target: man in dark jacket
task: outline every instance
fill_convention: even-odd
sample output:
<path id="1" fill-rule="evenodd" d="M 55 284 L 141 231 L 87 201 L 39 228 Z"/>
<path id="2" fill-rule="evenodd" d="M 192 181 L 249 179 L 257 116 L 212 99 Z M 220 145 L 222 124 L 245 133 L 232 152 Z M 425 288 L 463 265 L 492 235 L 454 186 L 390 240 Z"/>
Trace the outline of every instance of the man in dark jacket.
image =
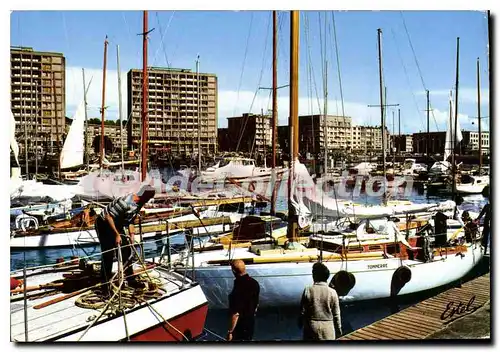
<path id="1" fill-rule="evenodd" d="M 133 276 L 132 260 L 133 258 L 128 238 L 124 237 L 125 227 L 128 227 L 130 240 L 130 244 L 134 244 L 134 238 L 135 230 L 133 222 L 143 205 L 147 202 L 154 196 L 155 192 L 153 187 L 145 185 L 138 192 L 114 199 L 103 211 L 97 218 L 95 223 L 95 227 L 99 240 L 102 254 L 101 265 L 101 282 L 106 284 L 102 287 L 104 295 L 109 295 L 110 291 L 110 281 L 112 277 L 112 266 L 115 253 L 112 249 L 117 247 L 122 244 L 122 235 L 124 242 L 121 250 L 123 262 L 123 266 L 129 286 L 134 287 L 142 286 L 137 282 Z"/>
<path id="2" fill-rule="evenodd" d="M 249 276 L 246 272 L 245 263 L 240 259 L 231 261 L 231 268 L 235 277 L 233 289 L 229 296 L 230 325 L 227 336 L 227 341 L 248 341 L 252 340 L 254 332 L 255 316 L 259 302 L 260 287 L 257 281 Z"/>
<path id="3" fill-rule="evenodd" d="M 483 208 L 476 221 L 477 223 L 484 216 L 483 226 L 482 239 L 482 245 L 484 248 L 485 255 L 487 251 L 490 234 L 491 212 L 491 206 L 489 202 L 483 207 Z"/>

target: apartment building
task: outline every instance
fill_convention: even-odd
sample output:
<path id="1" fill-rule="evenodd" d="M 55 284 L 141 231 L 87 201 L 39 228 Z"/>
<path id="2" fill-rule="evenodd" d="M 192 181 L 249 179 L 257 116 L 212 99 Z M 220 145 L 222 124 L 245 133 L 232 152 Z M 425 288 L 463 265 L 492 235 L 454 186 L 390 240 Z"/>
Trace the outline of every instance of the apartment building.
<path id="1" fill-rule="evenodd" d="M 245 113 L 241 116 L 231 117 L 227 118 L 228 123 L 226 143 L 223 145 L 227 150 L 223 151 L 234 151 L 250 153 L 262 153 L 266 150 L 272 147 L 272 133 L 271 116 L 262 114 Z"/>
<path id="2" fill-rule="evenodd" d="M 469 142 L 466 148 L 469 152 L 473 153 L 478 153 L 479 149 L 479 132 L 465 131 L 465 135 L 464 138 L 467 137 Z M 489 131 L 481 131 L 481 152 L 484 156 L 490 154 Z"/>
<path id="3" fill-rule="evenodd" d="M 328 152 L 336 150 L 348 150 L 351 145 L 351 133 L 352 121 L 351 117 L 330 115 L 326 115 L 326 134 L 325 131 L 325 119 L 324 115 L 303 115 L 299 117 L 299 152 L 303 154 L 306 153 L 323 152 L 325 147 L 325 135 Z"/>
<path id="4" fill-rule="evenodd" d="M 217 77 L 213 74 L 192 72 L 188 69 L 175 69 L 151 67 L 148 70 L 148 89 L 149 93 L 147 106 L 148 118 L 148 140 L 149 150 L 153 153 L 159 150 L 168 150 L 177 155 L 189 155 L 198 152 L 198 136 L 200 136 L 200 145 L 204 155 L 217 153 Z M 141 141 L 142 93 L 142 70 L 133 69 L 128 72 L 127 78 L 128 100 L 128 113 L 129 119 L 127 135 L 129 149 L 140 149 Z"/>
<path id="5" fill-rule="evenodd" d="M 62 142 L 65 126 L 65 58 L 62 53 L 34 51 L 32 47 L 19 47 L 11 46 L 10 51 L 11 91 L 11 110 L 16 121 L 16 138 L 20 146 L 21 155 L 23 152 L 26 139 L 29 153 L 34 152 L 36 144 L 39 149 L 50 150 L 57 145 L 57 141 Z"/>
<path id="6" fill-rule="evenodd" d="M 380 126 L 371 126 L 353 125 L 351 129 L 351 136 L 350 134 L 351 141 L 350 145 L 351 149 L 349 150 L 367 153 L 377 153 L 381 152 L 382 148 L 382 132 Z M 385 132 L 386 152 L 389 153 L 390 143 L 390 135 L 386 126 Z"/>

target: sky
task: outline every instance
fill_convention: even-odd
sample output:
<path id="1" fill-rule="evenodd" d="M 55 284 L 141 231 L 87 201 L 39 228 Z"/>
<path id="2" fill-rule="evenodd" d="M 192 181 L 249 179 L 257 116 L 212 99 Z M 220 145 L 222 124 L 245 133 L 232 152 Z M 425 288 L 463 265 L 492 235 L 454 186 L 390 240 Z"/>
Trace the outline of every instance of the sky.
<path id="1" fill-rule="evenodd" d="M 455 83 L 457 37 L 460 37 L 459 74 L 459 116 L 461 127 L 467 130 L 477 130 L 477 98 L 476 59 L 480 60 L 481 102 L 481 116 L 489 116 L 488 27 L 486 13 L 479 11 L 300 11 L 299 114 L 323 113 L 325 64 L 327 68 L 328 114 L 339 115 L 351 116 L 354 124 L 380 125 L 380 108 L 367 106 L 380 104 L 377 34 L 377 29 L 382 28 L 382 57 L 384 84 L 387 88 L 387 104 L 399 104 L 401 116 L 401 133 L 411 133 L 426 130 L 426 88 L 430 91 L 431 118 L 430 131 L 444 131 L 449 114 L 449 94 Z M 158 11 L 148 10 L 150 34 L 148 44 L 148 66 L 154 66 L 195 69 L 196 56 L 200 54 L 200 72 L 215 73 L 218 78 L 218 127 L 227 127 L 227 118 L 247 112 L 259 113 L 271 108 L 270 90 L 261 89 L 272 86 L 272 11 Z M 104 38 L 108 36 L 106 83 L 106 118 L 118 119 L 117 45 L 119 45 L 123 111 L 126 119 L 126 73 L 133 68 L 142 68 L 142 44 L 143 12 L 124 11 L 13 11 L 10 18 L 10 45 L 28 46 L 40 51 L 62 52 L 66 58 L 66 115 L 71 117 L 83 98 L 82 67 L 88 83 L 91 79 L 88 95 L 89 117 L 98 117 L 101 103 Z M 278 11 L 278 86 L 287 86 L 289 81 L 290 15 L 288 11 Z M 278 99 L 279 124 L 284 126 L 288 122 L 289 87 L 279 88 Z M 398 107 L 387 107 L 387 126 L 398 134 Z M 482 129 L 489 129 L 488 118 L 482 120 Z"/>

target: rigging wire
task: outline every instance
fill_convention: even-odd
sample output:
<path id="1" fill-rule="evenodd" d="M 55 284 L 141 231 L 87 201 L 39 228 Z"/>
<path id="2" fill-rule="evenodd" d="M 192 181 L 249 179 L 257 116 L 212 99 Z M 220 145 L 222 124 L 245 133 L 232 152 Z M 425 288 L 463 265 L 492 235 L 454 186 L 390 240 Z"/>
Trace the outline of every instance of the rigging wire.
<path id="1" fill-rule="evenodd" d="M 421 112 L 418 106 L 417 100 L 412 88 L 411 85 L 408 73 L 405 65 L 400 51 L 397 42 L 394 31 L 392 28 L 391 31 L 398 55 L 399 58 L 404 71 L 406 80 L 409 88 L 412 95 L 415 106 L 419 116 L 421 117 L 420 122 L 423 130 L 425 130 L 425 127 L 422 119 Z M 437 122 L 436 124 L 436 129 L 437 127 Z"/>
<path id="2" fill-rule="evenodd" d="M 315 79 L 314 68 L 312 64 L 310 63 L 312 62 L 311 55 L 311 49 L 310 44 L 307 49 L 307 53 L 309 60 L 309 65 L 310 65 L 312 81 L 317 100 L 319 115 L 323 114 L 322 113 L 322 110 L 319 98 L 318 91 Z M 308 32 L 309 24 L 308 16 L 305 16 L 305 27 Z"/>
<path id="3" fill-rule="evenodd" d="M 252 110 L 257 95 L 260 90 L 260 86 L 262 81 L 263 74 L 265 66 L 265 60 L 267 56 L 268 40 L 269 36 L 272 12 L 268 18 L 268 23 L 266 35 L 266 38 L 264 42 L 264 48 L 260 74 L 259 73 L 258 87 L 255 94 L 248 112 Z M 243 136 L 243 132 L 245 129 L 248 122 L 249 117 L 244 119 L 244 123 L 241 125 L 239 135 L 238 143 L 236 149 L 237 152 L 239 149 L 240 143 Z M 242 75 L 239 82 L 241 86 L 241 81 Z M 238 89 L 238 95 L 239 97 L 239 88 Z M 253 145 L 251 152 L 252 154 Z M 238 97 L 236 103 L 237 105 Z M 236 104 L 235 107 L 236 110 Z M 254 139 L 255 141 L 255 136 Z"/>
<path id="4" fill-rule="evenodd" d="M 331 92 L 332 94 L 333 100 L 334 98 L 336 116 L 340 116 L 339 111 L 339 100 L 336 93 L 334 88 L 332 88 Z M 332 24 L 329 20 L 328 23 L 328 34 L 331 41 L 333 37 L 332 34 Z M 332 61 L 330 61 L 330 65 L 327 67 L 333 67 L 333 64 L 334 60 L 332 59 Z M 333 58 L 333 53 L 331 50 L 331 46 L 330 49 L 330 53 L 331 57 Z M 328 42 L 328 37 L 326 34 L 325 37 L 325 41 Z M 329 57 L 328 53 L 328 49 L 326 52 L 326 57 Z"/>
<path id="5" fill-rule="evenodd" d="M 340 64 L 338 46 L 336 31 L 334 12 L 335 11 L 331 11 L 332 17 L 332 21 L 334 37 L 335 51 L 336 55 L 337 69 L 339 81 L 340 95 L 341 98 L 342 116 L 345 117 L 344 102 L 342 84 L 341 77 Z M 333 192 L 336 206 L 337 214 L 340 214 L 338 206 L 338 202 L 336 192 L 336 185 L 334 181 L 333 183 Z M 338 108 L 337 99 L 335 99 L 337 107 L 337 115 L 338 113 Z M 331 30 L 330 32 L 330 37 L 331 35 Z M 325 21 L 326 23 L 326 19 L 325 17 Z"/>
<path id="6" fill-rule="evenodd" d="M 306 55 L 305 62 L 306 60 L 306 74 L 308 93 L 308 111 L 311 118 L 311 124 L 312 146 L 314 158 L 313 160 L 316 160 L 317 154 L 315 139 L 314 123 L 313 106 L 313 100 L 311 71 L 311 64 L 309 56 Z M 310 48 L 309 47 L 309 32 L 307 27 L 304 27 L 306 47 Z M 318 204 L 314 203 L 314 214 L 318 213 Z M 303 14 L 304 19 L 307 14 Z M 313 170 L 315 174 L 316 170 Z M 308 143 L 308 141 L 305 142 Z"/>
<path id="7" fill-rule="evenodd" d="M 128 115 L 127 119 L 125 121 L 123 129 L 126 130 L 128 124 L 131 120 L 134 110 L 134 106 L 142 99 L 142 95 L 138 95 L 132 103 L 132 109 Z M 168 23 L 167 27 L 163 33 L 161 37 L 162 44 L 165 36 L 168 31 L 171 22 L 175 13 L 175 10 L 171 16 Z M 133 38 L 135 38 L 130 31 L 130 27 L 123 12 L 122 13 L 122 17 L 124 21 L 127 28 L 128 34 Z M 155 66 L 160 47 L 159 47 L 156 52 L 153 58 L 151 66 Z M 140 66 L 140 50 L 137 51 L 138 62 L 138 66 Z M 142 122 L 142 118 L 138 118 L 140 128 Z M 118 147 L 114 147 L 114 152 Z M 150 39 L 148 36 L 147 40 L 150 41 Z M 166 53 L 164 50 L 165 57 L 166 59 Z M 161 33 L 161 26 L 160 31 Z M 168 65 L 168 60 L 167 63 Z"/>
<path id="8" fill-rule="evenodd" d="M 160 34 L 161 42 L 161 47 L 163 51 L 165 58 L 166 63 L 168 68 L 171 68 L 171 64 L 168 59 L 164 42 L 164 38 L 165 34 L 168 30 L 172 21 L 173 17 L 175 13 L 175 9 L 172 13 L 168 22 L 167 25 L 165 32 L 162 33 L 162 29 L 158 14 L 158 12 L 155 13 L 157 21 Z"/>
<path id="9" fill-rule="evenodd" d="M 66 42 L 67 47 L 69 52 L 71 52 L 71 47 L 69 38 L 68 33 L 66 21 L 65 16 L 64 10 L 62 13 L 61 11 L 62 20 Z M 77 79 L 75 79 L 75 74 L 74 70 L 71 70 L 71 74 L 73 83 L 73 90 L 76 91 L 76 85 Z M 76 110 L 75 108 L 75 112 L 76 114 Z M 65 114 L 67 113 L 65 112 L 64 112 Z"/>
<path id="10" fill-rule="evenodd" d="M 333 27 L 334 39 L 336 58 L 338 75 L 339 81 L 340 95 L 342 111 L 342 116 L 345 117 L 344 101 L 343 94 L 343 90 L 341 76 L 340 64 L 339 53 L 338 43 L 337 39 L 336 28 L 335 20 L 334 11 L 331 11 Z"/>
<path id="11" fill-rule="evenodd" d="M 237 103 L 238 105 L 240 91 L 243 78 L 245 66 L 248 50 L 251 34 L 253 22 L 253 12 L 251 12 L 251 15 L 249 28 L 247 38 L 246 45 L 244 53 L 244 57 L 243 61 L 242 68 L 238 85 L 237 93 L 237 97 L 235 103 L 235 105 L 233 111 L 233 115 L 234 117 L 236 113 Z"/>
<path id="12" fill-rule="evenodd" d="M 289 69 L 288 58 L 289 60 L 287 53 L 284 48 L 286 48 L 283 37 L 285 36 L 281 35 L 278 35 L 278 58 L 279 62 L 283 62 L 283 65 L 280 65 L 279 68 L 281 67 L 284 71 L 284 77 L 289 77 Z M 285 21 L 282 13 L 278 11 L 278 33 L 282 33 L 282 29 Z M 279 94 L 279 89 L 278 92 Z"/>
<path id="13" fill-rule="evenodd" d="M 412 51 L 415 62 L 421 81 L 424 90 L 427 90 L 423 77 L 417 58 L 414 49 L 406 24 L 402 11 L 399 11 L 405 29 L 406 35 Z M 431 113 L 437 127 L 437 124 L 435 116 L 433 110 L 431 110 Z"/>
<path id="14" fill-rule="evenodd" d="M 129 37 L 134 38 L 135 38 L 135 35 L 132 34 L 130 28 L 130 27 L 125 16 L 125 11 L 122 11 L 122 17 L 125 23 Z M 137 60 L 137 67 L 139 67 L 141 66 L 140 55 L 140 51 L 139 46 L 136 54 Z"/>

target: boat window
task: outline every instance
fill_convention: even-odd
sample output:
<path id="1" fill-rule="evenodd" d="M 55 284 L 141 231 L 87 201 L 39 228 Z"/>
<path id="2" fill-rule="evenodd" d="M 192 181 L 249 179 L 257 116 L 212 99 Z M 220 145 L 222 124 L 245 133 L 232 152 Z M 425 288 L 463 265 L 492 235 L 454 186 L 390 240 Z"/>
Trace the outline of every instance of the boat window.
<path id="1" fill-rule="evenodd" d="M 243 160 L 243 165 L 254 165 L 253 161 L 251 160 Z"/>

